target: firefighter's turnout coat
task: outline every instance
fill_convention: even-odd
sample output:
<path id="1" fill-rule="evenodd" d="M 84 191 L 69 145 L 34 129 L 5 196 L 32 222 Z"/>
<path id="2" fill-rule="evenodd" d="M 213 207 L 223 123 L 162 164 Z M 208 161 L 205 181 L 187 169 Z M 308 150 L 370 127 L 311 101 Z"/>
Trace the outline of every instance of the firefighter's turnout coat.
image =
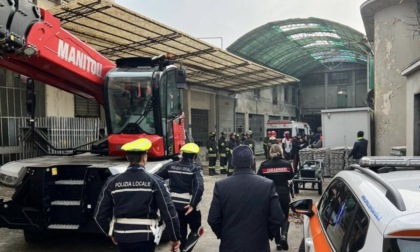
<path id="1" fill-rule="evenodd" d="M 170 235 L 170 240 L 175 241 L 180 239 L 180 228 L 177 213 L 170 197 L 169 191 L 161 178 L 153 174 L 146 172 L 144 167 L 137 165 L 130 165 L 125 172 L 111 177 L 106 182 L 99 196 L 94 216 L 94 218 L 104 233 L 115 238 L 118 242 L 129 243 L 148 241 L 154 241 L 154 236 L 151 229 L 157 225 L 155 225 L 158 218 L 157 211 L 159 210 L 162 218 L 165 223 Z"/>

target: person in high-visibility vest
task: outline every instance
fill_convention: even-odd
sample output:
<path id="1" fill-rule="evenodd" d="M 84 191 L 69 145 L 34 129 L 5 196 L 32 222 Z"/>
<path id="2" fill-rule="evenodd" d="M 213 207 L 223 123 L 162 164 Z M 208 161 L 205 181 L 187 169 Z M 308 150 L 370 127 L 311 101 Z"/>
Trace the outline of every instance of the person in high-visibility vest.
<path id="1" fill-rule="evenodd" d="M 124 252 L 129 251 L 141 251 L 150 252 L 155 251 L 155 241 L 157 244 L 163 230 L 163 226 L 159 226 L 158 210 L 169 231 L 172 250 L 175 251 L 179 249 L 181 236 L 178 215 L 168 190 L 163 180 L 158 176 L 147 172 L 145 168 L 147 161 L 147 152 L 152 145 L 149 139 L 143 138 L 124 144 L 121 149 L 127 152 L 126 157 L 130 164 L 125 172 L 117 174 L 108 178 L 100 193 L 94 215 L 94 218 L 100 228 L 106 235 L 110 236 L 114 244 L 118 245 L 120 251 Z"/>

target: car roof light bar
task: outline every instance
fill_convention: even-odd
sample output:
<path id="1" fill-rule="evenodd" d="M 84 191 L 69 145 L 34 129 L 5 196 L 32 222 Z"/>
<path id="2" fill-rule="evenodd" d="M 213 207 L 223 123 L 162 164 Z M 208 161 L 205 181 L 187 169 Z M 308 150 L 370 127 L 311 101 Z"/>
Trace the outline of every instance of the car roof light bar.
<path id="1" fill-rule="evenodd" d="M 361 167 L 361 166 L 353 164 L 349 166 L 345 169 L 350 170 L 357 170 L 363 173 L 373 179 L 380 184 L 387 190 L 386 195 L 387 199 L 389 199 L 394 206 L 401 211 L 406 211 L 406 208 L 402 197 L 400 193 L 396 188 L 370 169 Z"/>
<path id="2" fill-rule="evenodd" d="M 383 156 L 379 157 L 364 157 L 359 161 L 359 165 L 363 167 L 376 167 L 387 166 L 408 167 L 420 167 L 420 157 L 407 157 L 387 156 Z"/>

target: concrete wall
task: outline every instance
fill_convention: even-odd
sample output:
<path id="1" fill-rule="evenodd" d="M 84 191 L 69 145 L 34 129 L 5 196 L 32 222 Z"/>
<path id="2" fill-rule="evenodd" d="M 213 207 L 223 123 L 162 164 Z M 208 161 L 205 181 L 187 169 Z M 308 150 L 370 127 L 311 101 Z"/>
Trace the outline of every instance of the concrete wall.
<path id="1" fill-rule="evenodd" d="M 407 103 L 407 108 L 406 133 L 407 131 L 406 138 L 406 155 L 409 156 L 415 155 L 419 155 L 419 153 L 415 153 L 415 146 L 420 144 L 418 137 L 420 136 L 420 132 L 418 130 L 418 126 L 419 122 L 414 119 L 419 117 L 418 113 L 419 109 L 418 107 L 416 108 L 415 96 L 420 94 L 420 69 L 416 69 L 418 70 L 410 74 L 407 78 L 407 85 L 406 96 L 407 100 L 406 105 Z M 417 147 L 417 151 L 419 150 L 418 145 Z"/>
<path id="2" fill-rule="evenodd" d="M 406 114 L 407 109 L 406 98 L 407 100 L 406 79 L 401 74 L 402 69 L 414 60 L 420 56 L 420 45 L 418 37 L 413 37 L 413 32 L 410 27 L 397 20 L 413 21 L 409 17 L 415 18 L 416 3 L 411 1 L 395 1 L 395 5 L 390 6 L 376 11 L 374 15 L 374 35 L 375 67 L 375 119 L 376 155 L 389 155 L 392 146 L 401 146 L 406 144 Z"/>
<path id="3" fill-rule="evenodd" d="M 234 126 L 235 112 L 234 110 L 235 100 L 233 97 L 229 97 L 225 96 L 222 94 L 218 94 L 216 98 L 218 100 L 217 102 L 218 118 L 219 136 L 222 131 L 228 132 L 226 133 L 228 134 L 234 131 Z"/>
<path id="4" fill-rule="evenodd" d="M 74 95 L 70 93 L 60 90 L 50 86 L 46 85 L 46 116 L 49 117 L 53 116 L 60 117 L 74 117 L 75 112 Z"/>

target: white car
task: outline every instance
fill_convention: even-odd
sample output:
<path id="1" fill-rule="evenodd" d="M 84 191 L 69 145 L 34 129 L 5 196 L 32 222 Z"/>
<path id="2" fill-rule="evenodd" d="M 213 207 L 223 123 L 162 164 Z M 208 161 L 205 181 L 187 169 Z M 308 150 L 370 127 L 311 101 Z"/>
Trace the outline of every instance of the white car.
<path id="1" fill-rule="evenodd" d="M 351 165 L 345 170 L 337 174 L 323 193 L 319 202 L 314 205 L 311 199 L 299 200 L 291 203 L 291 208 L 295 213 L 304 214 L 304 236 L 298 252 L 359 251 L 374 252 L 378 251 L 385 252 L 408 252 L 420 251 L 420 157 L 366 157 L 360 160 L 360 165 Z"/>

